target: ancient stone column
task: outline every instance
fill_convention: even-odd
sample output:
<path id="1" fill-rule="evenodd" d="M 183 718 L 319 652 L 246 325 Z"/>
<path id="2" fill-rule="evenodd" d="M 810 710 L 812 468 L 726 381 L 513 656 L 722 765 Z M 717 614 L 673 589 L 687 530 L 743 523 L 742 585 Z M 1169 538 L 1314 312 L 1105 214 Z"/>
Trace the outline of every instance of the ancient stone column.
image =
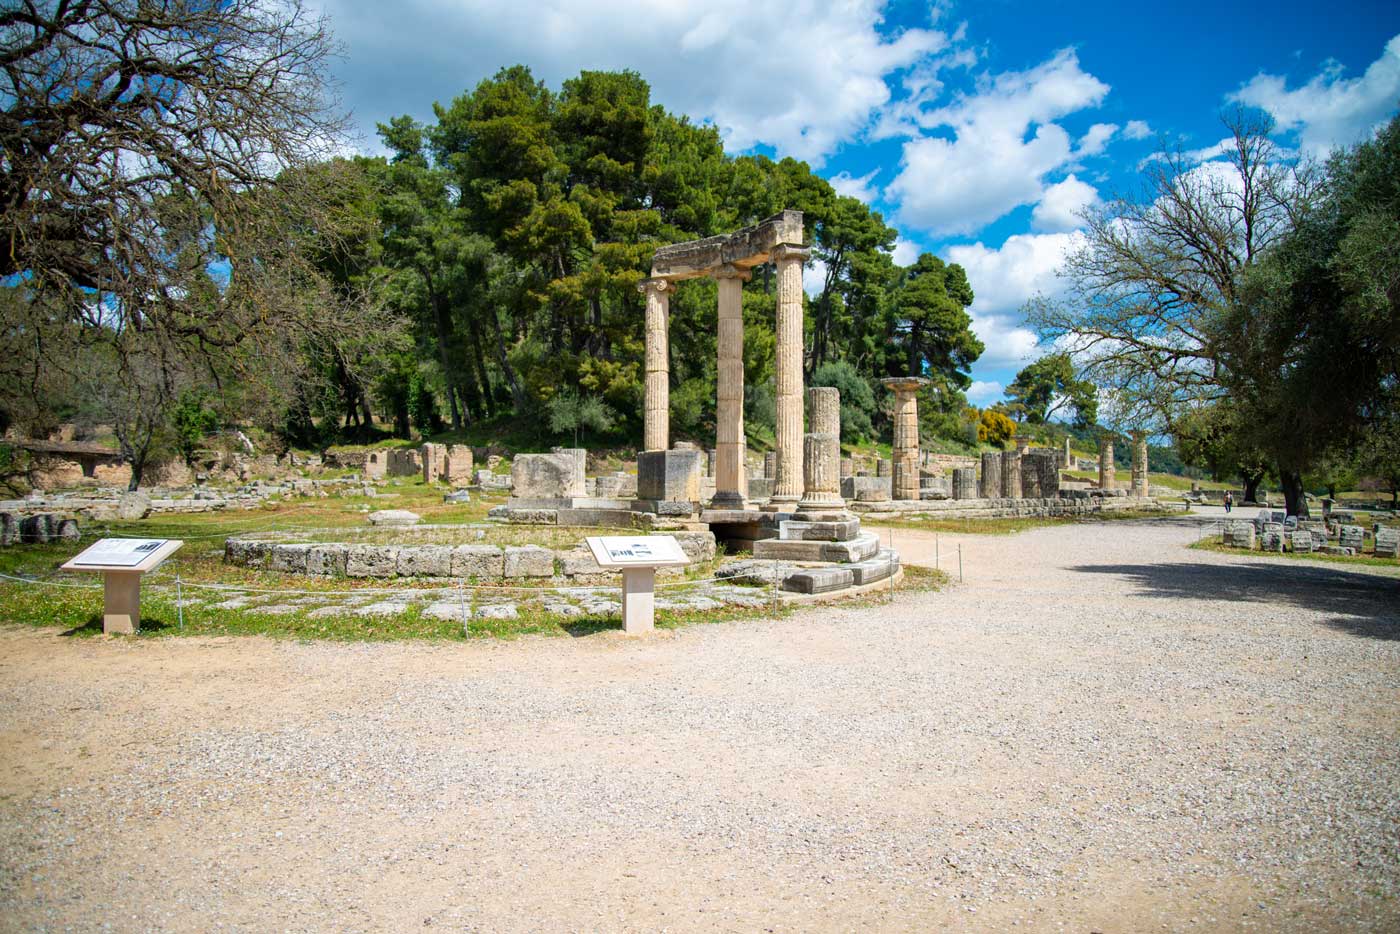
<path id="1" fill-rule="evenodd" d="M 952 472 L 952 497 L 956 500 L 976 499 L 978 491 L 975 468 L 954 468 Z"/>
<path id="2" fill-rule="evenodd" d="M 840 393 L 836 388 L 815 387 L 808 390 L 809 424 L 812 430 L 804 436 L 804 492 L 798 510 L 805 512 L 830 512 L 844 509 L 845 504 L 840 495 Z"/>
<path id="3" fill-rule="evenodd" d="M 1021 497 L 1027 499 L 1038 499 L 1042 497 L 1041 482 L 1041 463 L 1046 453 L 1050 453 L 1053 458 L 1053 452 L 1047 452 L 1042 448 L 1038 448 L 1033 452 L 1029 450 L 1021 453 L 1020 462 Z"/>
<path id="4" fill-rule="evenodd" d="M 1115 488 L 1116 478 L 1116 472 L 1114 464 L 1114 455 L 1112 436 L 1104 435 L 1099 438 L 1099 474 L 1098 481 L 1100 489 L 1111 490 Z"/>
<path id="5" fill-rule="evenodd" d="M 1021 490 L 1021 454 L 1016 451 L 1006 451 L 1001 453 L 1001 494 L 1003 498 L 1014 499 L 1020 499 L 1022 495 Z"/>
<path id="6" fill-rule="evenodd" d="M 810 252 L 806 247 L 781 243 L 770 254 L 776 268 L 777 289 L 775 366 L 776 428 L 774 486 L 769 508 L 776 511 L 793 508 L 801 498 L 803 483 L 802 457 L 803 429 L 803 312 L 802 267 Z"/>
<path id="7" fill-rule="evenodd" d="M 1149 485 L 1148 476 L 1149 470 L 1146 432 L 1134 430 L 1131 434 L 1132 440 L 1132 450 L 1131 473 L 1132 483 L 1131 494 L 1136 497 L 1146 498 L 1149 494 Z"/>
<path id="8" fill-rule="evenodd" d="M 1071 437 L 1066 437 L 1064 441 L 1063 458 L 1061 462 L 1061 466 L 1067 469 L 1073 469 L 1073 456 L 1071 448 Z"/>
<path id="9" fill-rule="evenodd" d="M 883 379 L 882 383 L 895 392 L 894 411 L 892 497 L 896 500 L 918 500 L 920 496 L 919 447 L 917 402 L 916 391 L 930 381 L 920 377 L 896 377 Z"/>
<path id="10" fill-rule="evenodd" d="M 724 265 L 713 274 L 718 283 L 719 298 L 718 309 L 716 437 L 715 491 L 711 507 L 718 509 L 741 509 L 745 506 L 747 490 L 745 475 L 745 439 L 743 409 L 744 387 L 742 299 L 742 285 L 751 275 L 731 265 Z"/>
<path id="11" fill-rule="evenodd" d="M 669 449 L 669 342 L 668 338 L 669 284 L 665 279 L 643 279 L 638 288 L 646 298 L 644 346 L 644 450 L 663 450 Z"/>
<path id="12" fill-rule="evenodd" d="M 984 452 L 981 456 L 981 477 L 979 483 L 979 494 L 981 498 L 992 499 L 1001 497 L 1002 457 L 1001 452 Z"/>
<path id="13" fill-rule="evenodd" d="M 1039 479 L 1040 495 L 1045 498 L 1058 498 L 1060 494 L 1060 488 L 1061 476 L 1058 455 L 1054 453 L 1048 453 L 1039 461 L 1040 474 Z"/>

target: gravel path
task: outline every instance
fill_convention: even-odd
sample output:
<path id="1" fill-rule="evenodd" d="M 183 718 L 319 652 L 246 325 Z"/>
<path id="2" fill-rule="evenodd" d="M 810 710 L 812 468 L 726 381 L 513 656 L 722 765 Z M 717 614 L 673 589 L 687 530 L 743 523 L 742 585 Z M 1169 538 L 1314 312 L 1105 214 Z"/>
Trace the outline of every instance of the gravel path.
<path id="1" fill-rule="evenodd" d="M 1397 930 L 1400 913 L 1400 577 L 1289 561 L 1184 550 L 1197 532 L 1187 520 L 1059 526 L 1011 537 L 940 536 L 944 568 L 962 543 L 966 583 L 939 594 L 903 595 L 890 607 L 808 609 L 785 620 L 698 626 L 630 643 L 619 635 L 455 644 L 302 644 L 261 639 L 71 640 L 32 630 L 0 629 L 0 930 L 245 930 L 683 930 L 924 929 L 950 923 L 985 930 Z M 933 563 L 933 535 L 896 531 L 894 542 L 908 562 Z"/>

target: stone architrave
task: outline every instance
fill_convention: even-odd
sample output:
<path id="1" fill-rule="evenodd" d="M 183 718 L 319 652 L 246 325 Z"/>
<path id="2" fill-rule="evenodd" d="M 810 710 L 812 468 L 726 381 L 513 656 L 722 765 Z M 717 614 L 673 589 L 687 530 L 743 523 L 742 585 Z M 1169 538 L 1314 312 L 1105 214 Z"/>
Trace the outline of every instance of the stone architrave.
<path id="1" fill-rule="evenodd" d="M 1149 480 L 1148 449 L 1146 432 L 1134 430 L 1131 434 L 1132 442 L 1131 480 L 1131 494 L 1135 497 L 1146 498 L 1149 494 Z"/>
<path id="2" fill-rule="evenodd" d="M 716 438 L 715 491 L 712 509 L 741 509 L 745 506 L 747 487 L 745 476 L 745 437 L 743 411 L 744 390 L 742 285 L 751 275 L 731 265 L 724 265 L 714 273 L 719 293 L 718 309 Z"/>
<path id="3" fill-rule="evenodd" d="M 644 371 L 644 450 L 664 450 L 669 448 L 669 349 L 668 328 L 670 284 L 664 279 L 649 278 L 643 280 L 637 287 L 645 296 Z"/>
<path id="4" fill-rule="evenodd" d="M 892 494 L 895 500 L 920 500 L 919 449 L 917 391 L 929 382 L 925 377 L 897 377 L 883 379 L 882 383 L 894 392 L 894 422 L 892 458 L 893 463 Z"/>
<path id="5" fill-rule="evenodd" d="M 954 500 L 965 500 L 977 498 L 977 473 L 975 468 L 954 468 L 952 472 L 952 491 Z"/>
<path id="6" fill-rule="evenodd" d="M 801 498 L 803 483 L 802 454 L 803 432 L 803 342 L 802 269 L 810 251 L 799 245 L 782 243 L 770 253 L 776 269 L 777 289 L 775 366 L 776 428 L 774 487 L 769 509 L 778 510 L 796 505 Z"/>
<path id="7" fill-rule="evenodd" d="M 804 436 L 804 493 L 798 509 L 805 512 L 829 512 L 844 509 L 845 505 L 840 492 L 840 393 L 836 388 L 815 387 L 808 390 L 811 432 Z"/>
<path id="8" fill-rule="evenodd" d="M 1002 452 L 983 452 L 981 456 L 981 475 L 979 483 L 979 494 L 981 498 L 988 499 L 999 498 L 1002 494 Z"/>
<path id="9" fill-rule="evenodd" d="M 1116 485 L 1116 471 L 1114 463 L 1113 439 L 1107 435 L 1102 435 L 1099 440 L 1099 470 L 1098 483 L 1101 490 L 1113 490 Z"/>
<path id="10" fill-rule="evenodd" d="M 1022 495 L 1022 459 L 1020 453 L 1016 451 L 1006 451 L 1001 453 L 1001 497 L 1009 499 L 1020 499 Z"/>

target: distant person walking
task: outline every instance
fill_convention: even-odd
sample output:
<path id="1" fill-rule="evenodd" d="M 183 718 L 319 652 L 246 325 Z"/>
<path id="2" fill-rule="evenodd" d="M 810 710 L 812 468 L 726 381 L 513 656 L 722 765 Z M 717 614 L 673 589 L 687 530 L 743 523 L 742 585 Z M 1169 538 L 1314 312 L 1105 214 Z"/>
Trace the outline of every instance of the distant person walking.
<path id="1" fill-rule="evenodd" d="M 1233 494 L 1232 491 L 1227 491 L 1224 498 L 1224 507 L 1227 514 L 1231 513 L 1234 502 Z"/>

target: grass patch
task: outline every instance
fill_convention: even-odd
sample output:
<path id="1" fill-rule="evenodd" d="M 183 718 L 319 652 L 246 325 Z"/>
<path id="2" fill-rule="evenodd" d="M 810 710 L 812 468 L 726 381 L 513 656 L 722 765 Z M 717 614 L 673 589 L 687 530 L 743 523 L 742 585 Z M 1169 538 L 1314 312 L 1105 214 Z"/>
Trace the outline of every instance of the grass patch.
<path id="1" fill-rule="evenodd" d="M 1108 512 L 1076 517 L 1021 517 L 996 519 L 974 518 L 921 519 L 914 517 L 889 520 L 862 518 L 862 526 L 973 535 L 1011 535 L 1035 529 L 1075 524 L 1163 518 L 1164 514 L 1160 512 L 1126 510 L 1119 512 Z"/>
<path id="2" fill-rule="evenodd" d="M 1281 558 L 1303 562 L 1325 563 L 1386 568 L 1395 571 L 1400 575 L 1400 562 L 1395 559 L 1365 555 L 1349 556 L 1314 553 L 1279 552 L 1255 550 L 1227 547 L 1217 538 L 1211 537 L 1187 546 L 1192 549 L 1230 555 Z"/>

